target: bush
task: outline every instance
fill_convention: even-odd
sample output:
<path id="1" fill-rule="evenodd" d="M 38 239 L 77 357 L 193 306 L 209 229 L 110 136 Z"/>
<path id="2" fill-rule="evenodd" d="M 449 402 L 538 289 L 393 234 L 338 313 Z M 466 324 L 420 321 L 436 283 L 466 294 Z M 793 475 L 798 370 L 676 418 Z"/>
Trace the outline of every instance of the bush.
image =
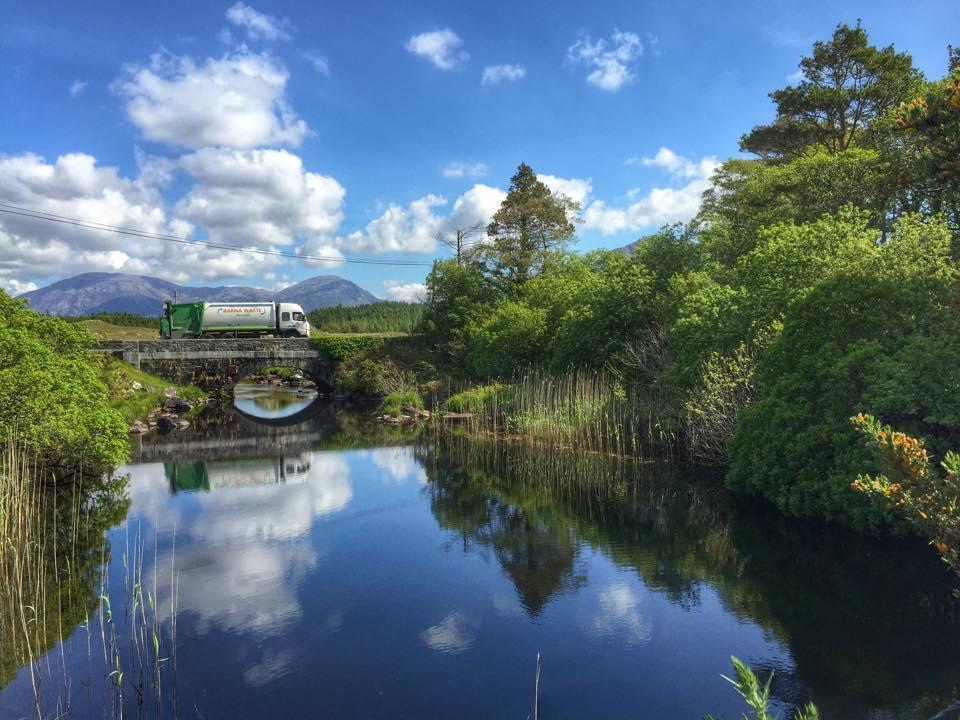
<path id="1" fill-rule="evenodd" d="M 767 497 L 786 513 L 818 515 L 842 520 L 859 527 L 873 527 L 890 522 L 890 515 L 850 489 L 849 482 L 870 459 L 849 425 L 849 416 L 871 409 L 869 403 L 884 404 L 887 420 L 905 419 L 914 433 L 923 437 L 947 436 L 960 411 L 960 395 L 954 361 L 960 336 L 960 321 L 954 308 L 956 271 L 949 260 L 949 233 L 942 223 L 923 224 L 908 219 L 899 223 L 893 239 L 883 246 L 869 267 L 830 275 L 788 308 L 781 334 L 773 340 L 756 369 L 762 398 L 744 412 L 730 444 L 732 465 L 726 482 L 733 489 Z M 901 381 L 933 391 L 923 396 L 897 388 Z M 940 343 L 946 351 L 922 358 L 913 354 Z"/>
<path id="2" fill-rule="evenodd" d="M 852 484 L 853 489 L 879 501 L 887 511 L 901 513 L 936 547 L 945 561 L 956 573 L 960 574 L 960 470 L 960 454 L 952 451 L 946 452 L 939 468 L 933 467 L 923 441 L 893 430 L 889 425 L 884 426 L 872 416 L 861 414 L 850 419 L 855 428 L 875 455 L 875 463 L 883 471 L 878 475 L 860 474 Z"/>
<path id="3" fill-rule="evenodd" d="M 402 414 L 404 408 L 413 407 L 419 410 L 423 410 L 424 406 L 423 400 L 419 394 L 414 390 L 392 392 L 385 397 L 381 403 L 380 410 L 383 414 L 398 417 Z"/>
<path id="4" fill-rule="evenodd" d="M 507 377 L 517 369 L 536 363 L 542 354 L 546 338 L 546 315 L 543 310 L 530 307 L 520 302 L 507 301 L 500 304 L 492 315 L 474 331 L 474 346 L 468 358 L 469 363 L 477 377 Z"/>
<path id="5" fill-rule="evenodd" d="M 384 343 L 384 338 L 375 336 L 319 334 L 311 339 L 314 346 L 328 355 L 331 359 L 341 360 L 369 349 L 380 347 Z"/>
<path id="6" fill-rule="evenodd" d="M 125 461 L 127 454 L 127 427 L 121 414 L 110 407 L 107 387 L 101 378 L 97 364 L 87 351 L 93 339 L 82 325 L 39 314 L 29 309 L 25 301 L 11 298 L 0 290 L 0 437 L 5 438 L 14 430 L 28 450 L 37 455 L 41 463 L 52 470 L 73 471 L 82 466 L 94 470 L 115 466 Z"/>

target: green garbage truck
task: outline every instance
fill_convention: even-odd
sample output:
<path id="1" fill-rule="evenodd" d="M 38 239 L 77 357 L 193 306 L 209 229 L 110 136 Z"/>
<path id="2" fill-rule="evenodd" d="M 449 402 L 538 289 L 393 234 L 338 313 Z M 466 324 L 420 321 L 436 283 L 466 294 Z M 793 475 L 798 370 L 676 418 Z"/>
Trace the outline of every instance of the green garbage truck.
<path id="1" fill-rule="evenodd" d="M 257 337 L 270 335 L 276 337 L 309 337 L 310 325 L 301 306 L 294 303 L 271 302 L 229 303 L 200 301 L 179 303 L 165 301 L 160 322 L 160 336 L 169 339 L 213 337 Z"/>

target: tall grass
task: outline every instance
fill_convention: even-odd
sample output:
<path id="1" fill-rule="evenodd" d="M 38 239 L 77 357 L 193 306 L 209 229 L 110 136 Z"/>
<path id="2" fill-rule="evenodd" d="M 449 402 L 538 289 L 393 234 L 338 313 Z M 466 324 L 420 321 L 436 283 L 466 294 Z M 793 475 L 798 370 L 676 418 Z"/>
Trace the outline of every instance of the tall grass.
<path id="1" fill-rule="evenodd" d="M 675 423 L 656 419 L 646 403 L 629 391 L 617 378 L 606 372 L 572 367 L 566 373 L 556 374 L 534 368 L 515 376 L 510 384 L 494 384 L 466 389 L 451 395 L 443 405 L 448 412 L 470 414 L 465 423 L 468 430 L 523 438 L 581 450 L 640 457 L 647 448 L 673 452 L 677 435 Z"/>
<path id="2" fill-rule="evenodd" d="M 104 692 L 99 704 L 105 717 L 124 717 L 132 707 L 138 716 L 148 709 L 160 716 L 162 703 L 169 697 L 163 679 L 175 653 L 176 582 L 172 562 L 169 568 L 173 590 L 170 608 L 157 607 L 157 572 L 144 576 L 145 540 L 136 532 L 131 550 L 129 534 L 124 553 L 124 579 L 121 597 L 111 596 L 108 574 L 110 551 L 103 533 L 125 517 L 129 502 L 121 488 L 123 480 L 92 480 L 79 475 L 76 482 L 53 489 L 42 484 L 36 463 L 10 435 L 0 446 L 0 689 L 26 667 L 33 698 L 33 715 L 37 718 L 70 716 L 75 692 L 83 688 L 85 693 Z M 65 642 L 75 631 L 85 635 L 89 677 L 74 678 L 76 643 Z"/>

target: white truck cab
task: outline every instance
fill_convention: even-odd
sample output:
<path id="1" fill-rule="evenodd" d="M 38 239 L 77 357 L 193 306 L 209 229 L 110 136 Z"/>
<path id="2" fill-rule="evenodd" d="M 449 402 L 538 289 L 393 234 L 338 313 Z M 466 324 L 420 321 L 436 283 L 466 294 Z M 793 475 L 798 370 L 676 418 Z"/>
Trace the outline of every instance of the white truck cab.
<path id="1" fill-rule="evenodd" d="M 279 335 L 283 337 L 296 337 L 294 336 L 306 337 L 310 337 L 310 324 L 302 308 L 299 304 L 279 302 L 277 306 L 278 317 L 277 324 Z"/>

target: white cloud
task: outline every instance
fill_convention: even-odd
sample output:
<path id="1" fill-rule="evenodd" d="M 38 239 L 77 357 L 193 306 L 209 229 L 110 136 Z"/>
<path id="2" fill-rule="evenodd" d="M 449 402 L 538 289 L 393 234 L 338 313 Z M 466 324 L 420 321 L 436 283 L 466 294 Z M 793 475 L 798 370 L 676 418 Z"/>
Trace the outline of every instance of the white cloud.
<path id="1" fill-rule="evenodd" d="M 636 188 L 627 191 L 627 197 L 631 204 L 623 208 L 612 207 L 602 200 L 593 200 L 583 212 L 584 227 L 598 230 L 606 236 L 625 230 L 634 230 L 674 222 L 688 221 L 699 211 L 704 191 L 710 187 L 710 178 L 720 163 L 714 156 L 708 156 L 696 162 L 678 155 L 667 148 L 661 148 L 653 158 L 638 158 L 632 163 L 666 170 L 677 185 L 673 187 L 657 187 L 647 190 Z"/>
<path id="2" fill-rule="evenodd" d="M 422 283 L 407 283 L 397 280 L 385 280 L 382 284 L 387 298 L 391 300 L 410 303 L 422 303 L 426 297 L 426 286 Z M 375 464 L 381 464 L 375 460 Z"/>
<path id="3" fill-rule="evenodd" d="M 434 251 L 437 245 L 436 238 L 438 234 L 447 234 L 458 228 L 467 228 L 479 224 L 485 227 L 506 196 L 505 191 L 481 184 L 476 184 L 455 200 L 448 214 L 444 216 L 436 210 L 449 204 L 445 197 L 432 194 L 416 199 L 405 208 L 395 204 L 388 205 L 381 215 L 372 221 L 361 231 L 356 231 L 345 237 L 339 237 L 335 246 L 349 253 L 374 254 L 391 252 L 408 253 L 429 253 Z"/>
<path id="4" fill-rule="evenodd" d="M 647 167 L 656 167 L 665 170 L 675 177 L 684 179 L 710 177 L 719 164 L 714 156 L 709 156 L 695 162 L 678 154 L 666 147 L 661 147 L 653 157 L 633 157 L 626 160 L 626 165 L 641 165 Z"/>
<path id="5" fill-rule="evenodd" d="M 339 245 L 354 253 L 373 253 L 400 252 L 423 253 L 432 252 L 436 245 L 435 236 L 442 226 L 442 219 L 433 213 L 433 208 L 447 204 L 445 198 L 431 194 L 414 201 L 406 208 L 391 203 L 380 216 L 368 223 L 363 231 L 357 231 L 340 240 Z"/>
<path id="6" fill-rule="evenodd" d="M 299 53 L 313 68 L 318 73 L 325 76 L 331 75 L 328 59 L 325 57 L 313 51 L 308 50 L 304 50 Z"/>
<path id="7" fill-rule="evenodd" d="M 229 22 L 236 26 L 243 28 L 250 40 L 260 40 L 273 41 L 290 39 L 293 28 L 288 19 L 280 19 L 257 11 L 242 1 L 238 1 L 226 11 L 226 17 Z"/>
<path id="8" fill-rule="evenodd" d="M 140 229 L 147 232 L 185 236 L 192 232 L 191 224 L 168 215 L 158 189 L 166 178 L 149 157 L 140 156 L 141 176 L 133 180 L 121 176 L 116 168 L 98 165 L 94 156 L 81 153 L 65 154 L 50 163 L 38 155 L 27 153 L 14 156 L 0 155 L 0 197 L 10 204 L 79 220 Z M 180 248 L 161 241 L 146 241 L 118 234 L 4 213 L 0 215 L 0 281 L 5 287 L 27 291 L 32 279 L 71 275 L 82 272 L 110 270 L 140 273 L 181 265 L 170 262 L 182 252 Z"/>
<path id="9" fill-rule="evenodd" d="M 609 40 L 601 38 L 595 41 L 588 35 L 584 35 L 574 44 L 568 48 L 567 57 L 568 61 L 575 64 L 581 64 L 594 69 L 587 75 L 587 82 L 607 91 L 616 91 L 635 77 L 630 67 L 643 53 L 643 46 L 639 37 L 634 33 L 615 30 Z"/>
<path id="10" fill-rule="evenodd" d="M 456 199 L 450 213 L 444 223 L 443 232 L 473 227 L 478 224 L 485 228 L 499 208 L 506 196 L 506 192 L 498 188 L 482 184 L 476 184 Z"/>
<path id="11" fill-rule="evenodd" d="M 592 179 L 572 178 L 567 179 L 547 174 L 538 174 L 537 178 L 549 188 L 552 193 L 565 196 L 569 199 L 582 205 L 588 198 L 592 191 Z"/>
<path id="12" fill-rule="evenodd" d="M 442 173 L 444 177 L 451 178 L 461 178 L 466 177 L 477 178 L 485 176 L 488 171 L 487 165 L 483 163 L 475 163 L 473 164 L 461 162 L 450 162 L 443 168 Z"/>
<path id="13" fill-rule="evenodd" d="M 73 82 L 69 87 L 69 93 L 72 97 L 76 97 L 85 90 L 88 84 L 87 82 L 78 79 Z"/>
<path id="14" fill-rule="evenodd" d="M 522 65 L 518 64 L 503 64 L 485 67 L 482 74 L 481 85 L 490 85 L 497 84 L 504 81 L 516 81 L 525 77 L 527 72 L 526 68 Z"/>
<path id="15" fill-rule="evenodd" d="M 332 177 L 306 171 L 300 157 L 285 150 L 237 150 L 206 148 L 180 158 L 180 165 L 195 178 L 196 184 L 176 206 L 179 215 L 206 228 L 211 241 L 234 245 L 278 247 L 293 244 L 299 240 L 305 243 L 304 253 L 342 258 L 342 254 L 333 247 L 333 240 L 343 217 L 344 188 Z M 242 253 L 232 263 L 248 258 L 245 262 L 272 263 L 272 259 Z M 214 266 L 209 272 L 226 273 L 228 268 Z"/>
<path id="16" fill-rule="evenodd" d="M 29 281 L 21 281 L 13 277 L 5 277 L 0 274 L 0 289 L 2 289 L 11 295 L 17 295 L 34 290 L 38 288 L 37 284 Z"/>
<path id="17" fill-rule="evenodd" d="M 802 68 L 798 68 L 797 70 L 793 72 L 786 76 L 786 81 L 791 85 L 795 85 L 799 83 L 804 80 L 805 76 Z"/>
<path id="18" fill-rule="evenodd" d="M 437 68 L 448 70 L 452 69 L 469 58 L 469 54 L 461 50 L 462 41 L 453 30 L 446 28 L 412 36 L 404 46 L 407 50 L 430 61 Z"/>
<path id="19" fill-rule="evenodd" d="M 284 95 L 289 73 L 270 55 L 251 53 L 242 49 L 219 59 L 208 58 L 199 65 L 192 58 L 158 53 L 152 56 L 149 66 L 128 66 L 123 77 L 114 84 L 115 91 L 125 99 L 128 117 L 143 132 L 145 139 L 190 148 L 213 146 L 247 148 L 263 145 L 299 145 L 308 131 L 306 123 L 295 114 Z"/>

